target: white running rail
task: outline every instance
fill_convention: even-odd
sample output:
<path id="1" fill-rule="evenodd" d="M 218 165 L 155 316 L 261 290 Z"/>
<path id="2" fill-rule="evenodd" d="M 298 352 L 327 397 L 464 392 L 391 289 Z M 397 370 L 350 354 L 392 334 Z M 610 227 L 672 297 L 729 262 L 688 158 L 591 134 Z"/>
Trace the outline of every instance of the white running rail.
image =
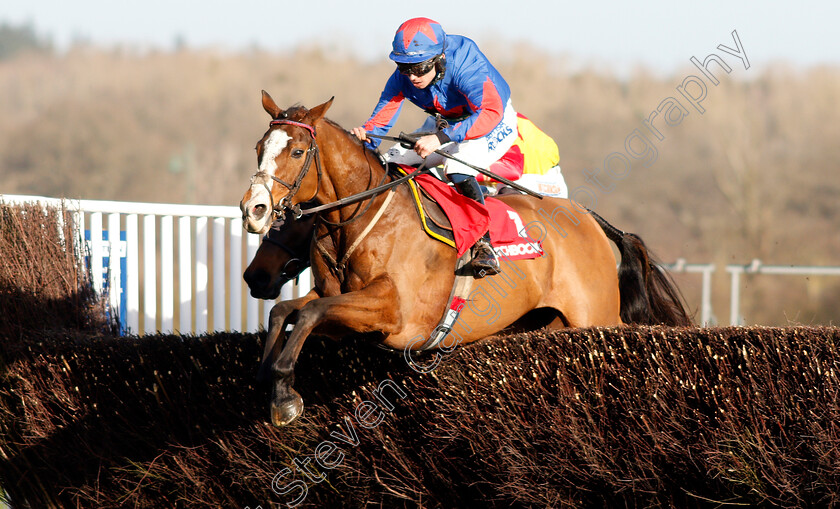
<path id="1" fill-rule="evenodd" d="M 840 276 L 840 267 L 834 266 L 804 266 L 782 265 L 764 265 L 759 259 L 753 259 L 751 263 L 746 265 L 727 265 L 726 270 L 731 274 L 730 287 L 730 325 L 742 325 L 745 321 L 740 312 L 740 274 L 765 274 L 795 276 Z"/>
<path id="2" fill-rule="evenodd" d="M 122 202 L 89 200 L 62 200 L 37 196 L 0 195 L 0 201 L 13 204 L 38 202 L 46 206 L 65 206 L 75 214 L 75 221 L 80 237 L 86 229 L 89 233 L 88 247 L 94 287 L 100 294 L 106 290 L 112 309 L 118 310 L 127 333 L 136 335 L 173 332 L 198 335 L 212 331 L 256 331 L 265 326 L 272 303 L 251 298 L 241 276 L 259 246 L 260 236 L 244 233 L 239 207 Z M 284 288 L 282 299 L 306 294 L 312 286 L 309 271 L 301 275 L 298 286 Z M 121 274 L 121 257 L 125 265 L 125 274 Z"/>

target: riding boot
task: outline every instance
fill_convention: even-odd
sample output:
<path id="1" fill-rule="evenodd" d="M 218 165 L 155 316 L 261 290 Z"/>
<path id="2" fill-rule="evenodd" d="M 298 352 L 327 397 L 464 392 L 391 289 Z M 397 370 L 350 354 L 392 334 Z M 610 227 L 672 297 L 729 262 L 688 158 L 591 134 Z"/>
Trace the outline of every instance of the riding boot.
<path id="1" fill-rule="evenodd" d="M 473 269 L 473 273 L 476 278 L 480 278 L 485 276 L 498 274 L 501 272 L 501 268 L 491 244 L 489 232 L 486 232 L 482 238 L 478 239 L 472 248 L 472 256 L 471 265 Z"/>
<path id="2" fill-rule="evenodd" d="M 500 265 L 492 248 L 490 239 L 489 230 L 482 238 L 478 239 L 472 248 L 472 254 L 471 265 L 476 278 L 497 274 L 501 272 Z M 456 188 L 465 196 L 484 204 L 484 197 L 480 187 L 475 178 L 471 176 L 465 176 L 459 175 L 459 181 L 455 183 Z"/>

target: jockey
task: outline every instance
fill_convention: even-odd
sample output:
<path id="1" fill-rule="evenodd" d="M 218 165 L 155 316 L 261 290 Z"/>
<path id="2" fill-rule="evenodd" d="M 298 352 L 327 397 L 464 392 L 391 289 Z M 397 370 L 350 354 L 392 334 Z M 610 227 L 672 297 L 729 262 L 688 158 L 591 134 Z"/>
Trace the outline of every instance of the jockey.
<path id="1" fill-rule="evenodd" d="M 476 178 L 478 172 L 465 165 L 434 153 L 437 148 L 475 166 L 486 168 L 505 154 L 517 138 L 516 113 L 511 104 L 509 86 L 471 39 L 458 35 L 447 35 L 438 22 L 426 18 L 413 18 L 403 23 L 397 30 L 389 58 L 397 63 L 397 68 L 390 76 L 371 116 L 364 125 L 352 129 L 352 133 L 375 149 L 380 141 L 366 137 L 367 132 L 378 135 L 385 135 L 394 124 L 406 98 L 430 115 L 417 132 L 426 134 L 418 138 L 412 150 L 397 144 L 384 156 L 387 161 L 415 166 L 424 162 L 430 168 L 443 164 L 445 173 L 460 193 L 483 204 L 484 197 Z M 474 273 L 484 275 L 499 274 L 500 268 L 487 233 L 473 245 L 472 265 Z"/>
<path id="2" fill-rule="evenodd" d="M 568 198 L 568 189 L 559 165 L 559 149 L 553 139 L 537 127 L 530 119 L 518 113 L 517 118 L 518 135 L 513 145 L 504 156 L 489 167 L 490 172 L 513 181 L 528 189 L 546 196 Z M 495 185 L 499 195 L 520 193 L 515 189 L 487 178 L 482 174 L 476 178 L 484 185 Z"/>

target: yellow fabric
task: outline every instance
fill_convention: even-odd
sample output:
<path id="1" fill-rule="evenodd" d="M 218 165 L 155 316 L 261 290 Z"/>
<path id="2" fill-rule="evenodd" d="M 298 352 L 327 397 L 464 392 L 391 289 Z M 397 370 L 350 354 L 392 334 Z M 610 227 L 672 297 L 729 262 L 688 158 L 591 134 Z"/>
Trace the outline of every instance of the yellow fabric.
<path id="1" fill-rule="evenodd" d="M 410 189 L 416 205 L 418 209 L 422 227 L 425 232 L 431 237 L 454 248 L 456 247 L 454 240 L 454 238 L 448 238 L 433 231 L 427 224 L 425 211 L 420 198 L 419 191 L 417 188 L 417 184 L 413 180 L 409 180 L 408 183 Z M 398 167 L 399 171 L 403 174 L 407 173 L 402 167 Z"/>
<path id="2" fill-rule="evenodd" d="M 551 168 L 559 163 L 559 149 L 553 139 L 542 131 L 526 117 L 519 115 L 517 125 L 519 136 L 515 142 L 519 147 L 524 157 L 524 174 L 544 174 Z"/>

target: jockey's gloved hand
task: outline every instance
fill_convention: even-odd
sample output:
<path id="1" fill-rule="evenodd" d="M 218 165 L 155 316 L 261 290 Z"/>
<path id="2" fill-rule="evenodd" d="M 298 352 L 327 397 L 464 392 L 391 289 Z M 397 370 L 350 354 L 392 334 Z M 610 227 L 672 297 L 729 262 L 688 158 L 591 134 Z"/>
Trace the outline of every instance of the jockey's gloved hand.
<path id="1" fill-rule="evenodd" d="M 408 133 L 400 132 L 398 138 L 402 140 L 401 144 L 404 148 L 413 149 L 416 142 L 421 138 L 425 136 L 432 135 L 437 135 L 437 132 L 416 132 Z"/>
<path id="2" fill-rule="evenodd" d="M 408 149 L 413 149 L 416 142 L 420 138 L 429 133 L 424 133 L 418 132 L 408 133 L 400 132 L 398 137 L 401 141 L 401 146 Z"/>

